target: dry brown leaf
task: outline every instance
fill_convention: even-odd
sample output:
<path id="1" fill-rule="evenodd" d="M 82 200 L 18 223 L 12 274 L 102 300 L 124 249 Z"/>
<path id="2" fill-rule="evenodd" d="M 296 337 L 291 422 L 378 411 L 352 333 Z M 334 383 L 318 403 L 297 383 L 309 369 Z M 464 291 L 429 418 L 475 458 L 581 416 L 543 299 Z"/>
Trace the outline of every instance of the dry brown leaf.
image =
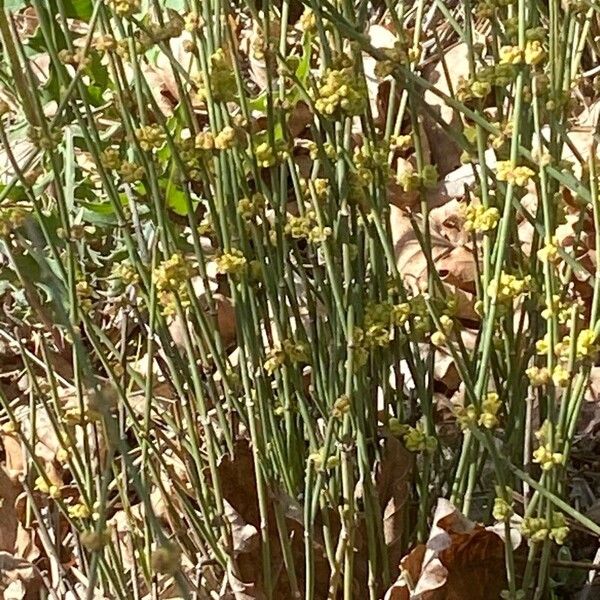
<path id="1" fill-rule="evenodd" d="M 20 487 L 13 478 L 10 477 L 4 467 L 0 467 L 0 550 L 10 552 L 14 552 L 17 537 L 18 521 L 15 507 L 15 503 L 20 491 Z"/>
<path id="2" fill-rule="evenodd" d="M 467 43 L 461 43 L 444 52 L 444 57 L 450 77 L 450 85 L 446 78 L 444 67 L 442 60 L 438 61 L 426 74 L 426 78 L 439 90 L 449 96 L 450 87 L 456 91 L 461 76 L 468 79 L 469 73 L 468 48 Z M 429 143 L 433 163 L 437 166 L 440 175 L 444 176 L 460 166 L 461 149 L 435 120 L 426 113 L 424 123 Z M 430 91 L 425 91 L 424 102 L 437 113 L 439 119 L 453 129 L 460 129 L 460 120 L 455 111 L 450 107 L 438 96 Z"/>
<path id="3" fill-rule="evenodd" d="M 287 126 L 291 136 L 295 138 L 301 135 L 307 128 L 313 120 L 314 116 L 308 105 L 304 101 L 299 101 L 290 112 L 287 121 Z"/>
<path id="4" fill-rule="evenodd" d="M 383 80 L 375 74 L 375 70 L 377 63 L 376 59 L 368 53 L 363 52 L 363 65 L 371 109 L 373 117 L 377 120 L 385 118 L 389 96 L 390 87 L 389 82 L 392 77 L 388 77 Z M 381 25 L 374 24 L 369 27 L 368 34 L 370 43 L 374 48 L 381 49 L 387 48 L 391 49 L 398 40 L 397 36 L 387 28 Z"/>
<path id="5" fill-rule="evenodd" d="M 19 600 L 37 600 L 40 596 L 40 590 L 42 583 L 41 577 L 38 569 L 30 562 L 26 560 L 15 556 L 8 552 L 0 551 L 0 598 L 19 598 Z M 8 594 L 9 585 L 13 590 Z M 17 592 L 19 596 L 15 595 Z"/>
<path id="6" fill-rule="evenodd" d="M 380 463 L 377 467 L 376 482 L 376 490 L 378 494 L 383 518 L 383 529 L 384 537 L 387 548 L 387 556 L 393 577 L 397 574 L 394 571 L 399 563 L 402 550 L 402 537 L 407 524 L 411 481 L 415 455 L 407 450 L 401 441 L 390 435 L 384 435 L 384 446 Z"/>
<path id="7" fill-rule="evenodd" d="M 261 543 L 254 544 L 254 540 L 260 543 L 260 537 L 256 538 L 254 532 L 260 531 L 261 523 L 255 477 L 254 462 L 251 445 L 246 440 L 237 440 L 234 449 L 234 455 L 223 458 L 218 467 L 223 496 L 229 506 L 228 513 L 237 534 L 238 551 L 229 573 L 228 580 L 234 600 L 253 600 L 265 598 L 262 570 Z M 290 598 L 290 582 L 284 566 L 275 514 L 276 504 L 285 518 L 286 532 L 290 540 L 299 590 L 304 588 L 304 569 L 305 565 L 304 532 L 301 509 L 296 502 L 273 485 L 267 488 L 269 499 L 267 525 L 271 554 L 271 568 L 273 576 L 273 598 Z M 315 567 L 315 599 L 326 599 L 330 572 L 324 549 L 322 537 L 322 523 L 317 519 L 314 529 Z M 330 524 L 334 538 L 339 532 L 339 519 L 335 513 L 330 514 Z M 361 567 L 357 566 L 357 579 L 363 576 Z"/>
<path id="8" fill-rule="evenodd" d="M 399 578 L 386 594 L 385 600 L 487 600 L 500 597 L 500 592 L 506 587 L 506 574 L 504 566 L 504 542 L 495 532 L 474 523 L 465 517 L 447 500 L 439 499 L 436 509 L 433 524 L 427 544 L 416 547 L 401 563 L 402 572 Z M 513 546 L 520 544 L 520 537 L 514 537 Z"/>
<path id="9" fill-rule="evenodd" d="M 412 208 L 420 201 L 420 193 L 416 191 L 406 191 L 396 182 L 395 178 L 390 177 L 388 181 L 386 190 L 388 199 L 391 204 L 400 209 Z"/>
<path id="10" fill-rule="evenodd" d="M 430 212 L 431 258 L 442 281 L 446 287 L 447 293 L 457 298 L 458 303 L 456 317 L 476 321 L 478 317 L 474 310 L 475 279 L 478 275 L 474 256 L 463 227 L 463 220 L 460 214 L 460 206 L 458 200 L 453 200 Z M 424 290 L 427 285 L 428 263 L 414 229 L 413 223 L 406 213 L 391 205 L 390 224 L 398 271 L 414 294 Z M 423 229 L 422 219 L 415 218 L 416 225 Z"/>
<path id="11" fill-rule="evenodd" d="M 224 346 L 227 347 L 233 343 L 236 338 L 236 333 L 235 310 L 231 300 L 222 294 L 215 292 L 212 296 L 214 302 L 216 315 L 217 327 L 220 333 Z M 180 348 L 184 348 L 184 325 L 177 316 L 169 326 L 169 331 L 174 341 Z M 208 300 L 205 294 L 199 296 L 200 305 L 207 313 L 209 309 Z"/>
<path id="12" fill-rule="evenodd" d="M 155 66 L 147 62 L 142 65 L 143 73 L 156 102 L 163 113 L 168 116 L 173 114 L 174 109 L 178 102 L 179 92 L 174 75 L 174 69 L 168 56 L 161 51 L 157 57 Z M 185 44 L 191 41 L 191 34 L 185 31 L 179 37 L 170 39 L 169 44 L 173 59 L 186 71 L 189 77 L 193 79 L 199 75 L 198 61 L 193 59 L 193 55 L 185 51 Z M 133 71 L 128 68 L 128 76 L 134 77 Z"/>

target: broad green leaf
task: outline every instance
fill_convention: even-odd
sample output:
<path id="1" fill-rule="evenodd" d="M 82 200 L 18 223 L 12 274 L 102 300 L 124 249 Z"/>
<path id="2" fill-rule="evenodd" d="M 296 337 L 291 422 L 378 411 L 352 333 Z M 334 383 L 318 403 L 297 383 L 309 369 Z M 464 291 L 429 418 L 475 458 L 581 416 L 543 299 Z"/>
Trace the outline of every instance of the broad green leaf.
<path id="1" fill-rule="evenodd" d="M 63 0 L 67 17 L 77 19 L 84 21 L 89 21 L 93 12 L 93 4 L 92 0 Z"/>

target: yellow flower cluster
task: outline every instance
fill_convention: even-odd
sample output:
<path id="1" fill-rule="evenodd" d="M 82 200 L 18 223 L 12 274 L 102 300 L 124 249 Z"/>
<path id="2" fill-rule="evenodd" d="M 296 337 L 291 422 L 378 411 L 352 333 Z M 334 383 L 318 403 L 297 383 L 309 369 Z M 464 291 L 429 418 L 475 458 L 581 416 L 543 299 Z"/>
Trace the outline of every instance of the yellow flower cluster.
<path id="1" fill-rule="evenodd" d="M 571 303 L 565 301 L 558 295 L 553 295 L 551 305 L 546 307 L 541 313 L 542 318 L 547 320 L 556 315 L 559 323 L 564 324 L 568 322 L 570 318 L 571 308 Z"/>
<path id="2" fill-rule="evenodd" d="M 405 164 L 401 171 L 398 172 L 396 176 L 396 182 L 402 187 L 405 192 L 418 191 L 422 186 L 426 188 L 433 188 L 437 185 L 438 179 L 438 173 L 435 165 L 425 165 L 419 174 L 410 164 Z"/>
<path id="3" fill-rule="evenodd" d="M 444 346 L 447 342 L 447 337 L 452 330 L 454 323 L 451 317 L 447 315 L 442 315 L 439 319 L 440 329 L 431 334 L 431 340 L 432 344 L 439 347 Z"/>
<path id="4" fill-rule="evenodd" d="M 268 168 L 280 163 L 286 159 L 289 155 L 289 151 L 286 144 L 285 140 L 277 140 L 274 146 L 265 141 L 258 144 L 254 150 L 254 155 L 258 163 L 261 168 Z"/>
<path id="5" fill-rule="evenodd" d="M 194 145 L 197 150 L 202 150 L 207 151 L 212 150 L 215 146 L 215 140 L 214 135 L 211 130 L 206 130 L 198 133 L 195 137 L 194 141 Z"/>
<path id="6" fill-rule="evenodd" d="M 290 339 L 285 339 L 281 346 L 271 349 L 267 354 L 267 358 L 263 366 L 268 373 L 271 374 L 284 364 L 288 364 L 309 363 L 309 350 L 308 345 L 304 342 L 296 342 Z"/>
<path id="7" fill-rule="evenodd" d="M 243 198 L 238 202 L 237 211 L 245 220 L 250 221 L 263 214 L 266 204 L 265 199 L 263 194 L 256 192 L 258 193 L 253 194 L 251 198 Z"/>
<path id="8" fill-rule="evenodd" d="M 215 260 L 218 272 L 222 274 L 239 275 L 243 274 L 247 267 L 247 259 L 239 249 L 232 248 L 229 252 L 224 253 Z"/>
<path id="9" fill-rule="evenodd" d="M 190 305 L 190 299 L 188 294 L 187 283 L 193 272 L 189 264 L 185 259 L 182 254 L 176 253 L 166 260 L 162 262 L 154 271 L 152 275 L 157 290 L 157 294 L 159 302 L 162 307 L 162 313 L 167 316 L 175 315 L 177 311 L 177 297 L 184 309 Z"/>
<path id="10" fill-rule="evenodd" d="M 393 417 L 388 420 L 388 428 L 391 434 L 397 437 L 402 437 L 405 445 L 408 450 L 413 452 L 430 451 L 436 450 L 437 442 L 435 436 L 429 436 L 425 433 L 423 424 L 419 421 L 415 427 L 402 423 L 397 418 Z"/>
<path id="11" fill-rule="evenodd" d="M 560 445 L 560 440 L 553 432 L 553 425 L 549 420 L 545 420 L 539 430 L 535 432 L 535 436 L 539 443 L 539 447 L 533 452 L 533 458 L 534 462 L 538 463 L 544 471 L 548 471 L 554 468 L 555 466 L 564 464 L 564 454 L 554 451 L 553 447 Z"/>
<path id="12" fill-rule="evenodd" d="M 189 32 L 193 32 L 201 29 L 204 25 L 204 20 L 196 11 L 191 11 L 184 15 L 184 29 Z"/>
<path id="13" fill-rule="evenodd" d="M 332 233 L 331 227 L 320 227 L 316 219 L 316 215 L 314 211 L 309 211 L 303 216 L 296 216 L 290 215 L 284 229 L 285 233 L 295 239 L 306 239 L 314 243 L 323 243 Z"/>
<path id="14" fill-rule="evenodd" d="M 139 276 L 134 267 L 129 262 L 125 261 L 113 265 L 112 272 L 113 277 L 117 278 L 122 281 L 124 285 L 136 285 L 139 281 Z"/>
<path id="15" fill-rule="evenodd" d="M 530 65 L 536 65 L 542 62 L 546 55 L 540 40 L 536 39 L 532 39 L 527 42 L 524 50 L 522 50 L 517 46 L 505 46 L 501 48 L 499 53 L 500 59 L 500 64 L 506 64 L 515 65 L 524 63 Z"/>
<path id="16" fill-rule="evenodd" d="M 369 355 L 369 345 L 366 340 L 364 330 L 359 327 L 355 327 L 352 333 L 353 366 L 353 370 L 357 371 L 363 367 L 367 362 Z"/>
<path id="17" fill-rule="evenodd" d="M 488 429 L 492 429 L 498 426 L 499 422 L 498 417 L 498 413 L 501 407 L 501 402 L 497 393 L 495 392 L 489 392 L 482 402 L 481 411 L 478 422 L 482 426 Z"/>
<path id="18" fill-rule="evenodd" d="M 559 258 L 557 240 L 556 236 L 554 236 L 549 240 L 547 240 L 544 246 L 537 251 L 537 256 L 540 261 L 544 263 L 556 263 Z"/>
<path id="19" fill-rule="evenodd" d="M 388 158 L 389 148 L 386 144 L 373 148 L 364 143 L 363 145 L 354 149 L 353 161 L 356 167 L 356 172 L 358 177 L 363 185 L 368 185 L 373 182 L 374 174 L 378 171 L 382 172 L 383 177 L 387 177 L 389 170 Z"/>
<path id="20" fill-rule="evenodd" d="M 520 528 L 522 534 L 534 542 L 541 542 L 547 539 L 553 539 L 559 546 L 563 544 L 569 532 L 564 515 L 558 512 L 553 512 L 551 524 L 545 518 L 525 517 L 522 522 Z"/>
<path id="21" fill-rule="evenodd" d="M 212 140 L 212 144 L 216 150 L 225 150 L 234 148 L 244 146 L 246 141 L 245 135 L 242 129 L 237 127 L 225 126 Z M 204 135 L 200 141 L 200 145 L 211 145 L 211 138 Z"/>
<path id="22" fill-rule="evenodd" d="M 86 519 L 90 517 L 91 513 L 90 509 L 87 505 L 82 502 L 78 502 L 78 503 L 68 506 L 68 512 L 69 516 L 73 519 Z"/>
<path id="23" fill-rule="evenodd" d="M 74 51 L 70 51 L 67 49 L 60 50 L 58 54 L 58 58 L 61 63 L 73 66 L 80 69 L 84 69 L 88 67 L 91 61 L 90 57 L 86 56 L 82 48 L 79 48 Z"/>
<path id="24" fill-rule="evenodd" d="M 514 64 L 500 62 L 499 64 L 485 66 L 479 69 L 471 79 L 459 78 L 456 95 L 461 102 L 465 102 L 469 100 L 486 98 L 490 94 L 493 86 L 504 87 L 513 81 L 516 72 Z"/>
<path id="25" fill-rule="evenodd" d="M 480 204 L 469 204 L 463 208 L 463 214 L 465 219 L 464 228 L 467 231 L 473 231 L 479 233 L 484 233 L 489 232 L 495 229 L 500 218 L 500 214 L 498 209 L 494 207 L 486 208 Z"/>
<path id="26" fill-rule="evenodd" d="M 559 359 L 559 363 L 555 367 L 551 375 L 554 384 L 559 387 L 567 387 L 572 379 L 572 374 L 568 367 L 571 349 L 571 336 L 567 335 L 557 342 L 552 350 L 555 356 Z M 598 336 L 594 330 L 590 329 L 583 329 L 579 333 L 575 342 L 575 356 L 578 361 L 584 361 L 596 357 L 600 348 L 598 344 Z M 533 367 L 527 371 L 533 385 L 541 385 L 547 383 L 548 379 L 548 370 Z M 536 341 L 536 352 L 541 355 L 547 355 L 550 349 L 550 338 L 548 333 L 543 338 Z"/>
<path id="27" fill-rule="evenodd" d="M 79 307 L 82 311 L 87 312 L 91 311 L 92 305 L 92 300 L 93 290 L 91 285 L 86 280 L 81 280 L 76 283 L 75 288 Z"/>
<path id="28" fill-rule="evenodd" d="M 340 465 L 340 460 L 335 454 L 329 455 L 326 459 L 325 452 L 325 448 L 320 448 L 318 451 L 314 452 L 309 455 L 309 461 L 313 463 L 316 469 L 320 471 L 325 470 L 331 469 L 336 467 Z"/>
<path id="29" fill-rule="evenodd" d="M 148 151 L 160 148 L 163 144 L 165 140 L 165 134 L 162 128 L 156 124 L 152 124 L 136 129 L 136 136 L 139 142 L 140 146 L 144 151 Z"/>
<path id="30" fill-rule="evenodd" d="M 106 169 L 116 170 L 120 167 L 121 163 L 121 157 L 119 151 L 115 148 L 109 147 L 100 153 L 100 162 L 102 166 Z"/>
<path id="31" fill-rule="evenodd" d="M 529 181 L 529 179 L 535 175 L 534 171 L 528 167 L 524 166 L 516 166 L 510 161 L 499 161 L 496 166 L 497 179 L 500 181 L 505 181 L 510 184 L 521 187 L 526 186 Z"/>
<path id="32" fill-rule="evenodd" d="M 53 499 L 61 498 L 61 492 L 60 488 L 56 485 L 46 480 L 46 477 L 40 476 L 35 480 L 34 485 L 35 489 L 48 496 Z"/>
<path id="33" fill-rule="evenodd" d="M 328 69 L 325 74 L 318 88 L 315 100 L 315 107 L 317 111 L 327 116 L 332 116 L 337 113 L 347 116 L 353 116 L 362 114 L 367 106 L 368 93 L 364 82 L 356 74 L 353 66 L 346 61 L 346 66 L 339 69 Z"/>
<path id="34" fill-rule="evenodd" d="M 539 446 L 533 453 L 533 462 L 538 463 L 544 471 L 550 471 L 556 466 L 564 464 L 564 456 L 563 453 L 553 452 L 550 444 L 545 444 Z"/>
<path id="35" fill-rule="evenodd" d="M 493 517 L 498 521 L 508 521 L 514 512 L 512 505 L 504 499 L 497 496 L 494 500 L 494 504 L 492 512 Z M 512 495 L 512 491 L 511 489 L 509 495 Z"/>
<path id="36" fill-rule="evenodd" d="M 136 163 L 127 161 L 123 161 L 120 166 L 118 172 L 125 182 L 132 184 L 137 182 L 141 180 L 144 176 L 144 168 Z"/>
<path id="37" fill-rule="evenodd" d="M 117 49 L 117 42 L 113 36 L 109 34 L 95 36 L 92 43 L 92 47 L 100 53 L 108 52 L 113 51 Z"/>
<path id="38" fill-rule="evenodd" d="M 396 66 L 410 63 L 419 60 L 422 54 L 422 48 L 420 44 L 412 45 L 412 39 L 404 32 L 399 32 L 400 39 L 397 40 L 392 48 L 385 48 L 381 50 L 386 57 L 375 65 L 375 75 L 380 78 L 384 78 L 392 74 Z"/>
<path id="39" fill-rule="evenodd" d="M 500 64 L 508 64 L 515 65 L 519 64 L 523 62 L 523 53 L 521 49 L 517 46 L 502 46 L 499 52 Z"/>
<path id="40" fill-rule="evenodd" d="M 499 422 L 498 414 L 502 405 L 499 397 L 496 392 L 488 392 L 481 405 L 481 411 L 471 404 L 465 407 L 459 406 L 455 408 L 454 413 L 460 426 L 464 430 L 471 428 L 478 424 L 488 429 L 493 429 L 498 426 Z"/>
<path id="41" fill-rule="evenodd" d="M 394 305 L 390 302 L 383 302 L 379 303 L 371 302 L 366 305 L 364 322 L 365 330 L 364 329 L 365 342 L 368 347 L 380 346 L 380 347 L 388 345 L 393 338 L 395 327 L 402 327 L 406 322 L 410 314 L 410 306 L 407 302 Z"/>
<path id="42" fill-rule="evenodd" d="M 134 14 L 140 10 L 141 4 L 141 0 L 108 0 L 107 3 L 116 14 L 121 17 L 128 17 Z"/>
<path id="43" fill-rule="evenodd" d="M 347 413 L 348 413 L 351 407 L 351 400 L 349 396 L 344 394 L 339 397 L 335 400 L 332 410 L 332 417 L 340 419 Z"/>
<path id="44" fill-rule="evenodd" d="M 538 40 L 531 40 L 526 43 L 524 54 L 524 59 L 526 64 L 531 65 L 536 65 L 542 62 L 546 58 L 546 53 L 543 48 L 541 42 Z"/>
<path id="45" fill-rule="evenodd" d="M 430 436 L 425 433 L 423 425 L 421 423 L 417 423 L 416 427 L 407 426 L 407 430 L 403 437 L 404 443 L 407 449 L 412 452 L 422 452 L 426 451 L 429 452 L 434 451 L 437 445 L 437 441 L 434 436 Z"/>
<path id="46" fill-rule="evenodd" d="M 357 206 L 367 213 L 370 209 L 370 199 L 367 195 L 360 179 L 354 171 L 350 171 L 347 176 L 347 182 L 348 188 L 347 193 L 347 197 L 349 204 Z"/>
<path id="47" fill-rule="evenodd" d="M 329 196 L 331 185 L 329 179 L 323 178 L 317 178 L 312 181 L 316 201 L 323 205 L 326 202 Z M 304 185 L 304 189 L 307 199 L 311 198 L 310 191 L 305 183 Z"/>
<path id="48" fill-rule="evenodd" d="M 313 11 L 309 8 L 305 8 L 304 11 L 300 17 L 298 22 L 300 27 L 304 31 L 311 31 L 315 30 L 316 26 L 316 17 Z"/>
<path id="49" fill-rule="evenodd" d="M 532 366 L 525 371 L 531 383 L 531 385 L 536 387 L 539 386 L 546 385 L 549 381 L 551 377 L 551 374 L 548 368 L 542 367 Z"/>
<path id="50" fill-rule="evenodd" d="M 578 335 L 576 345 L 576 356 L 580 359 L 592 357 L 599 351 L 598 341 L 598 335 L 593 329 L 582 329 Z"/>
<path id="51" fill-rule="evenodd" d="M 559 364 L 554 367 L 552 374 L 552 380 L 554 384 L 558 387 L 567 387 L 570 381 L 572 376 L 569 370 L 564 366 Z"/>
<path id="52" fill-rule="evenodd" d="M 405 150 L 410 149 L 413 145 L 413 137 L 409 133 L 405 135 L 394 135 L 390 136 L 390 147 L 394 149 Z"/>
<path id="53" fill-rule="evenodd" d="M 513 275 L 502 272 L 500 278 L 499 285 L 495 280 L 490 282 L 487 289 L 487 293 L 489 297 L 498 300 L 496 302 L 507 303 L 519 297 L 528 290 L 530 278 L 528 275 L 523 279 L 519 279 Z"/>

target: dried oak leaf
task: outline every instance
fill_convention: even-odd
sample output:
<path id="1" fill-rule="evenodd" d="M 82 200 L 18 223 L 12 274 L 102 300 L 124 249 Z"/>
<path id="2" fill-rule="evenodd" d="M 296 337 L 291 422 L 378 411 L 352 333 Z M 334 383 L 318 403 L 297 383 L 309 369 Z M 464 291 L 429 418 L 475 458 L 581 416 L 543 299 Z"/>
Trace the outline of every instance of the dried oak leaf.
<path id="1" fill-rule="evenodd" d="M 18 520 L 15 506 L 16 500 L 21 490 L 20 485 L 12 478 L 8 474 L 4 467 L 0 467 L 0 550 L 4 551 L 13 552 L 17 538 L 18 524 Z"/>
<path id="2" fill-rule="evenodd" d="M 394 436 L 384 434 L 384 444 L 380 462 L 376 466 L 375 488 L 379 497 L 379 501 L 382 512 L 384 540 L 386 544 L 388 560 L 393 576 L 401 557 L 403 535 L 406 529 L 408 517 L 411 482 L 411 478 L 415 463 L 415 455 L 407 450 L 402 442 Z"/>
<path id="3" fill-rule="evenodd" d="M 42 585 L 42 580 L 38 569 L 31 562 L 13 555 L 10 552 L 0 551 L 0 598 L 18 598 L 21 600 L 35 600 L 40 597 L 40 589 Z"/>
<path id="4" fill-rule="evenodd" d="M 382 79 L 376 75 L 377 60 L 367 52 L 363 52 L 363 65 L 371 109 L 373 115 L 376 120 L 380 121 L 385 118 L 387 111 L 387 106 L 389 101 L 390 85 L 391 75 L 382 80 Z M 369 28 L 367 33 L 371 46 L 378 49 L 389 49 L 393 48 L 398 39 L 396 35 L 386 27 L 376 24 L 372 24 Z"/>
<path id="5" fill-rule="evenodd" d="M 412 552 L 401 561 L 401 575 L 386 594 L 385 600 L 487 600 L 500 597 L 500 593 L 507 587 L 504 557 L 504 541 L 495 531 L 474 523 L 465 517 L 448 500 L 440 499 L 436 508 L 433 525 L 427 543 L 416 547 Z M 511 535 L 511 542 L 515 548 L 520 544 L 520 537 Z"/>
<path id="6" fill-rule="evenodd" d="M 443 176 L 460 166 L 461 150 L 439 123 L 442 122 L 454 129 L 460 130 L 460 120 L 455 110 L 450 107 L 437 95 L 430 91 L 426 91 L 424 97 L 425 104 L 432 108 L 436 115 L 436 120 L 426 112 L 424 122 L 433 162 L 437 165 L 439 174 Z M 466 43 L 460 43 L 444 53 L 443 61 L 439 61 L 426 73 L 426 77 L 438 90 L 450 96 L 450 89 L 456 90 L 461 77 L 468 79 L 469 73 L 468 47 Z M 450 78 L 450 82 L 446 78 L 446 72 L 444 66 L 445 61 Z"/>
<path id="7" fill-rule="evenodd" d="M 429 217 L 431 248 L 431 259 L 449 295 L 457 300 L 456 317 L 473 321 L 480 320 L 474 310 L 475 280 L 477 276 L 477 269 L 474 256 L 464 229 L 459 203 L 456 199 L 430 211 Z M 407 285 L 416 293 L 427 286 L 428 262 L 414 228 L 418 227 L 423 238 L 423 219 L 417 216 L 411 221 L 407 213 L 394 206 L 390 206 L 390 226 L 398 270 Z"/>
<path id="8" fill-rule="evenodd" d="M 218 469 L 223 496 L 226 502 L 226 516 L 232 527 L 232 554 L 236 560 L 230 562 L 227 579 L 232 597 L 236 600 L 256 600 L 265 598 L 260 537 L 261 522 L 256 485 L 256 475 L 250 442 L 238 440 L 234 447 L 234 454 L 221 459 Z M 267 487 L 268 502 L 267 528 L 271 552 L 271 570 L 273 577 L 273 598 L 284 598 L 291 597 L 289 578 L 284 567 L 281 545 L 275 512 L 276 505 L 285 518 L 286 533 L 290 539 L 298 586 L 301 591 L 304 587 L 304 529 L 301 510 L 296 502 L 273 485 Z M 314 528 L 315 534 L 313 541 L 316 559 L 315 572 L 315 599 L 326 599 L 329 576 L 329 565 L 325 556 L 323 540 L 321 539 L 322 523 L 317 521 Z M 331 523 L 334 537 L 339 531 L 339 525 L 336 521 L 336 515 L 331 513 Z"/>

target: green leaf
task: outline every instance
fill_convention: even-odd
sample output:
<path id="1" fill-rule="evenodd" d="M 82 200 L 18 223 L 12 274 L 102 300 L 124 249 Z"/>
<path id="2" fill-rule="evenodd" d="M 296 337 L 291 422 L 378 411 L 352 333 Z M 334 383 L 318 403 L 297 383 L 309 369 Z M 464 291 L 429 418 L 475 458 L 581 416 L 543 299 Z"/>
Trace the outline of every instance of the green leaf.
<path id="1" fill-rule="evenodd" d="M 89 21 L 93 12 L 93 2 L 90 0 L 63 0 L 66 14 L 67 17 L 77 19 L 84 21 Z"/>
<path id="2" fill-rule="evenodd" d="M 18 185 L 13 185 L 6 197 L 13 201 L 22 201 L 27 199 L 27 196 L 23 187 Z M 0 193 L 7 188 L 7 184 L 0 184 Z"/>
<path id="3" fill-rule="evenodd" d="M 249 108 L 254 111 L 266 112 L 267 102 L 267 93 L 268 92 L 264 91 L 255 98 L 251 99 L 248 103 Z"/>
<path id="4" fill-rule="evenodd" d="M 313 37 L 310 31 L 305 31 L 302 42 L 303 50 L 303 54 L 300 62 L 296 70 L 296 76 L 301 83 L 305 86 L 310 70 L 310 63 L 312 48 L 311 46 Z"/>
<path id="5" fill-rule="evenodd" d="M 311 56 L 313 35 L 309 32 L 305 32 L 302 42 L 303 50 L 302 56 L 295 71 L 296 79 L 305 87 L 310 71 L 310 62 Z M 265 113 L 267 109 L 267 91 L 265 90 L 256 97 L 249 101 L 248 105 L 251 110 Z M 293 106 L 302 96 L 295 85 L 291 90 L 287 91 L 286 98 Z"/>
<path id="6" fill-rule="evenodd" d="M 81 217 L 82 221 L 95 225 L 117 225 L 117 218 L 112 204 L 110 201 L 100 202 L 91 202 L 78 200 L 78 205 L 82 208 Z M 122 206 L 128 205 L 128 200 L 125 194 L 119 194 Z"/>
<path id="7" fill-rule="evenodd" d="M 28 0 L 4 0 L 3 4 L 4 10 L 11 12 L 15 12 L 20 10 L 31 4 Z"/>
<path id="8" fill-rule="evenodd" d="M 171 185 L 168 189 L 166 197 L 167 203 L 167 207 L 172 210 L 177 214 L 183 216 L 187 215 L 187 205 L 186 200 L 185 193 Z"/>

